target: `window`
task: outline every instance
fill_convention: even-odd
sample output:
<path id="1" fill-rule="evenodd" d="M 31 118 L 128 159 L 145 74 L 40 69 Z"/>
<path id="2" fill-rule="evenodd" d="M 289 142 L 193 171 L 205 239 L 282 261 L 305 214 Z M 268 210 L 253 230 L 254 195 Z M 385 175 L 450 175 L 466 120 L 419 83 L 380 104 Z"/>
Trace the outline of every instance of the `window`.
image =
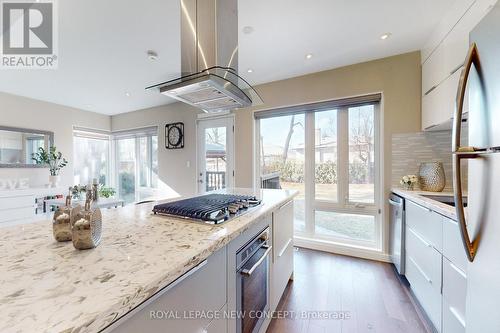
<path id="1" fill-rule="evenodd" d="M 86 185 L 92 183 L 93 179 L 98 179 L 100 184 L 110 185 L 110 135 L 75 129 L 74 132 L 74 139 L 73 143 L 74 149 L 73 153 L 74 169 L 74 184 Z"/>
<path id="2" fill-rule="evenodd" d="M 300 193 L 295 204 L 295 232 L 297 236 L 344 244 L 376 248 L 380 247 L 380 234 L 378 168 L 378 101 L 380 96 L 370 96 L 367 100 L 359 99 L 321 103 L 313 105 L 287 108 L 273 111 L 265 111 L 261 114 L 256 113 L 258 137 L 258 142 L 260 183 L 262 187 L 275 187 L 287 189 L 297 189 Z M 273 176 L 274 182 L 269 181 Z"/>
<path id="3" fill-rule="evenodd" d="M 99 179 L 99 183 L 116 189 L 118 197 L 129 203 L 145 200 L 153 195 L 154 189 L 158 187 L 158 144 L 157 127 L 152 127 L 135 130 L 107 133 L 103 131 L 95 131 L 77 128 L 74 129 L 74 184 L 87 185 L 95 179 Z"/>
<path id="4" fill-rule="evenodd" d="M 154 190 L 158 185 L 158 144 L 157 127 L 153 127 L 127 131 L 114 132 L 113 137 L 115 142 L 116 158 L 116 182 L 119 196 L 127 203 L 135 202 L 144 200 L 150 197 L 154 194 Z"/>
<path id="5" fill-rule="evenodd" d="M 305 231 L 305 177 L 304 173 L 305 167 L 305 141 L 304 130 L 305 118 L 303 113 L 298 115 L 292 115 L 268 118 L 260 120 L 260 161 L 261 181 L 262 187 L 273 188 L 291 189 L 298 190 L 299 194 L 294 201 L 295 230 L 301 231 Z"/>

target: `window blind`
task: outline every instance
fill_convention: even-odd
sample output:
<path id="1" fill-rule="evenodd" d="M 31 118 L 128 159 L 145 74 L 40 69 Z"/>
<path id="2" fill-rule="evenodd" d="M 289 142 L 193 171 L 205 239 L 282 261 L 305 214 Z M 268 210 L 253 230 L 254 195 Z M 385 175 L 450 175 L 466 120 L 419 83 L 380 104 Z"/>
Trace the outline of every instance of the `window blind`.
<path id="1" fill-rule="evenodd" d="M 274 109 L 260 111 L 256 111 L 254 114 L 255 119 L 260 119 L 297 114 L 335 109 L 343 107 L 354 107 L 368 104 L 379 103 L 382 97 L 380 93 L 373 94 L 353 97 L 335 100 L 313 103 L 309 104 L 292 106 Z"/>
<path id="2" fill-rule="evenodd" d="M 112 135 L 115 140 L 117 140 L 132 138 L 144 137 L 153 136 L 157 136 L 158 134 L 158 127 L 156 126 L 150 126 L 152 127 L 147 127 L 135 129 L 118 131 L 114 131 L 113 130 Z"/>

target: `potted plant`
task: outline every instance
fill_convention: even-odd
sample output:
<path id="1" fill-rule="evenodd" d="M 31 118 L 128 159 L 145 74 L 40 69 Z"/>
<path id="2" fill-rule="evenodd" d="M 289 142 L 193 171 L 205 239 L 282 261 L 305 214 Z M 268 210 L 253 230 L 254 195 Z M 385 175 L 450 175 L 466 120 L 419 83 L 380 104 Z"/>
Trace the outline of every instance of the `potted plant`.
<path id="1" fill-rule="evenodd" d="M 57 187 L 59 183 L 60 179 L 59 173 L 61 169 L 65 167 L 69 162 L 63 157 L 61 152 L 59 152 L 55 146 L 51 146 L 48 151 L 43 147 L 39 147 L 38 152 L 34 153 L 32 157 L 36 164 L 41 165 L 47 165 L 50 171 L 49 182 L 51 187 Z"/>
<path id="2" fill-rule="evenodd" d="M 410 191 L 414 189 L 414 185 L 418 183 L 418 179 L 416 175 L 406 175 L 402 177 L 400 181 L 400 185 L 402 185 L 404 190 L 410 190 Z"/>
<path id="3" fill-rule="evenodd" d="M 100 185 L 99 190 L 99 195 L 100 197 L 109 198 L 113 197 L 116 193 L 116 191 L 115 189 L 111 187 L 107 187 L 103 185 Z"/>

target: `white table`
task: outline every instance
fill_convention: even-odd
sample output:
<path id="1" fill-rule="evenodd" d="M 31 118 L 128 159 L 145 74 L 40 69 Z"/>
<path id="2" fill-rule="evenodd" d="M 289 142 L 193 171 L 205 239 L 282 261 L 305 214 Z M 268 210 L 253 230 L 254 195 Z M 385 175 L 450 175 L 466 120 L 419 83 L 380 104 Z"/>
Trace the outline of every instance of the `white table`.
<path id="1" fill-rule="evenodd" d="M 123 207 L 125 204 L 124 200 L 113 198 L 99 198 L 99 200 L 95 203 L 97 203 L 97 207 L 102 208 L 116 208 L 120 206 Z M 49 206 L 57 206 L 57 207 L 66 205 L 65 204 L 65 198 L 60 198 L 56 199 L 53 199 L 45 200 L 46 205 Z M 83 206 L 86 202 L 83 200 L 73 200 L 72 202 L 72 206 L 77 206 L 75 205 L 79 204 Z"/>

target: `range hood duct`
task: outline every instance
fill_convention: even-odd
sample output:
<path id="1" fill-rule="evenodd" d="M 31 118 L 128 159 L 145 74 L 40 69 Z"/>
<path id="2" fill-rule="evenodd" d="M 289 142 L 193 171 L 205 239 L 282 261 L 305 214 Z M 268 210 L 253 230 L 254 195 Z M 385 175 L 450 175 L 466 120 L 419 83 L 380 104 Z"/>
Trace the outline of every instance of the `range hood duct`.
<path id="1" fill-rule="evenodd" d="M 194 106 L 208 112 L 215 112 L 226 111 L 263 103 L 256 91 L 242 78 L 238 74 L 238 27 L 237 0 L 181 0 L 181 77 L 146 88 L 147 89 L 158 89 L 162 94 Z"/>

